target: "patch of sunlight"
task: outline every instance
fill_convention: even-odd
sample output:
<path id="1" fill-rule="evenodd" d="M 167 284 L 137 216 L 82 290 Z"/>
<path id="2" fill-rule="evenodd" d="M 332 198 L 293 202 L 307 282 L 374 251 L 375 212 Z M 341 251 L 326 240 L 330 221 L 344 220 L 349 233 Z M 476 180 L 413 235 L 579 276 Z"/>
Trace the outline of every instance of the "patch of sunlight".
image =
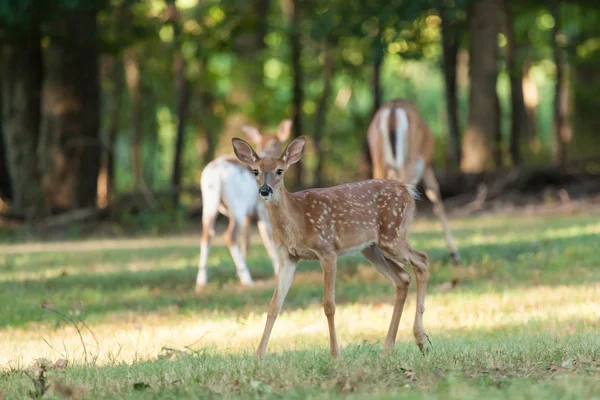
<path id="1" fill-rule="evenodd" d="M 573 238 L 585 235 L 594 234 L 600 234 L 600 223 L 595 224 L 581 225 L 562 228 L 549 228 L 542 231 L 543 232 L 535 231 L 525 233 L 518 231 L 514 231 L 510 233 L 503 232 L 497 235 L 484 233 L 480 234 L 470 235 L 465 242 L 473 245 L 492 244 L 510 244 L 518 242 L 547 240 L 554 239 L 562 239 Z"/>
<path id="2" fill-rule="evenodd" d="M 174 30 L 172 26 L 170 25 L 165 25 L 159 29 L 159 36 L 162 41 L 168 43 L 172 42 L 174 37 Z"/>
<path id="3" fill-rule="evenodd" d="M 401 52 L 402 47 L 400 43 L 398 42 L 393 42 L 388 45 L 388 53 L 392 54 L 396 54 L 400 52 Z"/>
<path id="4" fill-rule="evenodd" d="M 265 62 L 263 70 L 266 77 L 270 79 L 275 80 L 279 78 L 282 72 L 283 68 L 283 64 L 278 60 L 274 58 L 270 58 Z"/>
<path id="5" fill-rule="evenodd" d="M 536 25 L 537 25 L 539 29 L 545 30 L 553 28 L 555 24 L 555 21 L 552 15 L 548 12 L 544 12 L 539 15 L 538 16 L 536 20 Z"/>
<path id="6" fill-rule="evenodd" d="M 264 40 L 266 44 L 270 46 L 271 47 L 278 47 L 282 43 L 284 38 L 282 34 L 278 32 L 271 32 L 266 35 Z"/>
<path id="7" fill-rule="evenodd" d="M 436 336 L 455 335 L 465 336 L 474 331 L 495 332 L 514 328 L 523 335 L 541 333 L 564 334 L 597 330 L 600 326 L 600 302 L 596 301 L 600 295 L 600 283 L 592 285 L 544 286 L 481 294 L 453 292 L 432 294 L 426 297 L 425 327 L 434 341 Z M 195 349 L 210 348 L 229 353 L 245 353 L 254 351 L 262 333 L 267 305 L 265 300 L 264 312 L 241 314 L 199 310 L 193 314 L 181 314 L 176 306 L 156 312 L 118 312 L 109 314 L 104 322 L 90 326 L 99 341 L 97 349 L 89 333 L 83 332 L 89 352 L 98 353 L 98 362 L 102 364 L 155 358 L 163 347 L 182 348 L 189 344 Z M 82 346 L 75 328 L 66 325 L 54 330 L 47 324 L 31 324 L 25 328 L 7 328 L 0 331 L 0 341 L 3 345 L 0 354 L 0 366 L 26 365 L 38 357 L 56 358 L 67 357 L 73 362 L 83 362 Z M 325 348 L 328 342 L 327 322 L 319 302 L 302 309 L 284 310 L 275 324 L 269 350 L 297 349 L 300 345 Z M 365 340 L 383 342 L 392 312 L 391 298 L 384 303 L 338 304 L 336 322 L 340 345 L 345 346 Z M 398 336 L 399 341 L 412 342 L 412 325 L 415 309 L 415 297 L 412 291 L 407 301 Z M 133 292 L 127 297 L 134 298 L 139 294 Z"/>
<path id="8" fill-rule="evenodd" d="M 600 50 L 600 38 L 589 38 L 581 44 L 577 46 L 576 53 L 577 51 L 577 56 L 582 58 L 586 58 L 590 56 L 597 51 Z"/>
<path id="9" fill-rule="evenodd" d="M 211 27 L 212 27 L 224 20 L 225 16 L 224 10 L 217 6 L 214 6 L 209 9 L 208 14 L 204 19 L 206 26 Z"/>
<path id="10" fill-rule="evenodd" d="M 312 115 L 316 110 L 316 104 L 315 102 L 311 100 L 308 100 L 303 103 L 303 109 L 304 113 L 308 115 Z"/>
<path id="11" fill-rule="evenodd" d="M 162 14 L 166 8 L 166 2 L 162 0 L 150 0 L 149 3 L 150 6 L 149 15 L 154 16 L 158 16 Z"/>
<path id="12" fill-rule="evenodd" d="M 199 0 L 177 0 L 176 2 L 178 9 L 182 10 L 185 9 L 189 9 L 194 7 L 198 4 Z"/>
<path id="13" fill-rule="evenodd" d="M 195 20 L 189 20 L 184 22 L 183 27 L 184 32 L 197 36 L 201 35 L 203 30 L 200 24 Z"/>
<path id="14" fill-rule="evenodd" d="M 498 36 L 498 45 L 500 48 L 504 48 L 505 47 L 507 43 L 507 39 L 505 35 L 503 33 L 499 33 Z"/>
<path id="15" fill-rule="evenodd" d="M 441 23 L 441 19 L 439 16 L 435 15 L 431 15 L 426 18 L 426 24 L 432 28 L 435 28 L 440 27 Z"/>

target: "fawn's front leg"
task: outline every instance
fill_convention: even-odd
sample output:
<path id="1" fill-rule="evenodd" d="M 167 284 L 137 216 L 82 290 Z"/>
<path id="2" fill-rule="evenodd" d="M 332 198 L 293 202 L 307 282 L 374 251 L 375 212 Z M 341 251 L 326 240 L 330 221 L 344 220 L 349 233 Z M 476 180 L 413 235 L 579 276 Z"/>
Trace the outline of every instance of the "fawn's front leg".
<path id="1" fill-rule="evenodd" d="M 256 355 L 259 360 L 263 357 L 266 351 L 269 339 L 276 319 L 281 310 L 285 298 L 291 285 L 295 271 L 296 266 L 298 259 L 292 257 L 285 249 L 279 252 L 280 266 L 277 275 L 277 284 L 272 298 L 270 303 L 264 330 Z"/>
<path id="2" fill-rule="evenodd" d="M 330 354 L 334 357 L 339 357 L 340 353 L 337 341 L 335 323 L 335 282 L 337 266 L 337 255 L 334 253 L 329 253 L 319 257 L 323 272 L 324 280 L 324 289 L 323 306 L 326 317 L 327 315 L 330 339 Z"/>

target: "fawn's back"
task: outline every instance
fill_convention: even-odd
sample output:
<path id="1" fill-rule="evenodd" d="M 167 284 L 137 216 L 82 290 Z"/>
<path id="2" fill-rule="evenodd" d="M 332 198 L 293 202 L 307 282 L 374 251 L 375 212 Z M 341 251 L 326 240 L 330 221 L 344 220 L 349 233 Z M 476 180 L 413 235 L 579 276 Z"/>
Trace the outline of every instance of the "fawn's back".
<path id="1" fill-rule="evenodd" d="M 377 244 L 384 248 L 398 245 L 405 240 L 407 224 L 412 220 L 415 208 L 415 193 L 412 187 L 400 183 L 394 180 L 367 180 L 321 189 L 312 189 L 290 194 L 290 204 L 282 205 L 282 220 L 273 222 L 274 236 L 295 256 L 306 259 L 316 259 L 315 253 L 334 252 L 341 255 L 359 251 L 373 244 Z M 294 218 L 285 218 L 295 214 Z"/>

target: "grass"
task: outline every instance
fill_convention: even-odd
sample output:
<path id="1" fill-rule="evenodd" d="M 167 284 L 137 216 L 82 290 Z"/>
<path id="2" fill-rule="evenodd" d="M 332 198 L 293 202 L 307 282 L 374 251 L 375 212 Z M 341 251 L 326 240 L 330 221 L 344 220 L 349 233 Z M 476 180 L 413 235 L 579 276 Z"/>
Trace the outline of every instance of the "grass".
<path id="1" fill-rule="evenodd" d="M 267 397 L 298 398 L 553 398 L 598 398 L 600 381 L 600 254 L 596 250 L 600 237 L 600 212 L 545 218 L 521 217 L 486 217 L 451 221 L 465 263 L 459 270 L 463 284 L 451 291 L 442 291 L 438 285 L 450 279 L 452 271 L 437 220 L 418 220 L 411 235 L 414 246 L 431 254 L 431 274 L 424 323 L 434 346 L 424 355 L 419 352 L 411 335 L 415 306 L 413 287 L 401 322 L 394 356 L 381 359 L 382 342 L 391 316 L 392 286 L 358 255 L 340 259 L 336 289 L 338 308 L 336 316 L 342 360 L 329 359 L 327 324 L 321 308 L 322 284 L 319 264 L 302 262 L 273 333 L 267 355 L 261 365 L 254 362 L 253 353 L 262 333 L 266 309 L 274 287 L 271 268 L 262 245 L 255 239 L 248 262 L 257 284 L 253 289 L 239 287 L 229 254 L 223 247 L 214 247 L 210 255 L 209 286 L 201 295 L 193 292 L 198 253 L 196 237 L 183 238 L 66 243 L 41 246 L 13 245 L 0 248 L 0 398 L 29 398 L 34 382 L 24 371 L 36 358 L 68 359 L 68 367 L 47 372 L 49 387 L 43 398 L 244 398 Z M 63 312 L 75 320 L 84 320 L 94 336 L 79 323 L 87 353 L 73 324 L 47 308 Z"/>

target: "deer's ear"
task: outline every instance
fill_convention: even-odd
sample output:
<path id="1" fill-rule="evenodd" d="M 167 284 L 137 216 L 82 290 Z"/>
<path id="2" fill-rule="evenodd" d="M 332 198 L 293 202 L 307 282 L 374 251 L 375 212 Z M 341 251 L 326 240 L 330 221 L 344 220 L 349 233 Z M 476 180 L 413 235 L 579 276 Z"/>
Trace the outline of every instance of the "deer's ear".
<path id="1" fill-rule="evenodd" d="M 260 159 L 251 146 L 245 141 L 241 139 L 237 138 L 233 138 L 232 141 L 234 152 L 237 158 L 244 163 L 249 165 L 253 165 L 255 163 Z"/>
<path id="2" fill-rule="evenodd" d="M 281 121 L 278 127 L 277 137 L 280 142 L 285 142 L 289 137 L 291 133 L 292 124 L 293 124 L 292 120 L 288 119 L 284 119 L 286 120 Z"/>
<path id="3" fill-rule="evenodd" d="M 257 128 L 253 126 L 248 125 L 244 125 L 241 129 L 247 137 L 257 145 L 261 142 L 262 136 Z"/>
<path id="4" fill-rule="evenodd" d="M 281 157 L 281 160 L 288 166 L 297 162 L 301 159 L 304 150 L 306 139 L 304 136 L 300 136 L 292 141 L 286 148 Z"/>

